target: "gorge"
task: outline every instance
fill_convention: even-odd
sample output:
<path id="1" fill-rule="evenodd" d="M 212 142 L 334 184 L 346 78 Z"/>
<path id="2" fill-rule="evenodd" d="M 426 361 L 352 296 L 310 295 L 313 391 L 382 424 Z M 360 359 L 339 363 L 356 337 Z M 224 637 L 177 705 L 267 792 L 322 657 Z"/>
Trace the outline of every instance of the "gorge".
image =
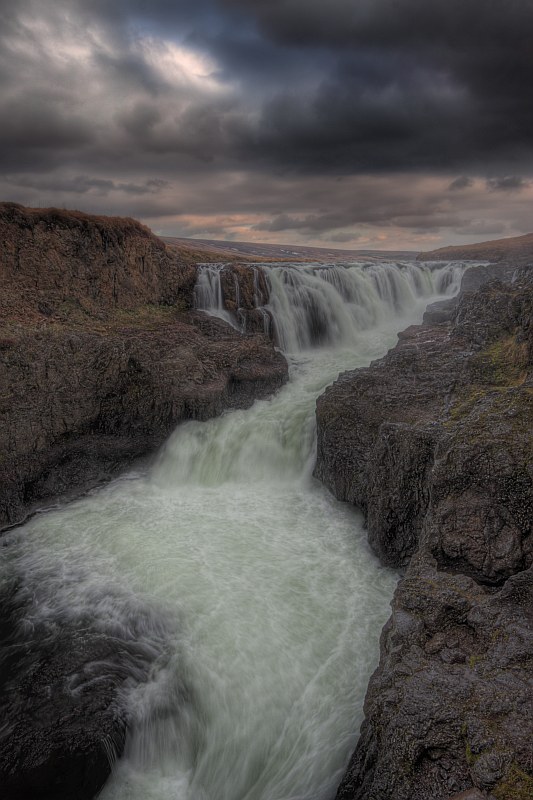
<path id="1" fill-rule="evenodd" d="M 101 797 L 254 800 L 332 798 L 358 739 L 367 684 L 378 659 L 378 639 L 401 568 L 411 562 L 393 600 L 393 619 L 382 636 L 382 662 L 370 685 L 362 734 L 338 797 L 363 799 L 450 797 L 466 789 L 504 798 L 502 786 L 528 787 L 527 616 L 530 540 L 530 297 L 527 272 L 509 271 L 512 288 L 491 284 L 454 302 L 466 266 L 462 263 L 188 265 L 139 225 L 9 207 L 4 209 L 4 300 L 17 296 L 18 318 L 5 311 L 1 359 L 5 373 L 2 522 L 11 526 L 65 489 L 89 489 L 86 495 L 35 515 L 2 537 L 3 655 L 0 775 L 6 798 L 90 798 L 99 790 L 120 753 Z M 483 717 L 480 708 L 508 675 L 508 706 Z M 502 465 L 495 454 L 482 471 L 488 429 L 510 456 Z M 403 328 L 420 322 L 427 303 L 446 299 L 427 313 L 425 327 L 408 327 L 398 346 L 380 361 Z M 465 673 L 470 684 L 485 687 L 465 718 Z M 490 519 L 495 538 L 483 547 L 484 529 L 474 530 L 477 518 Z M 383 567 L 367 545 L 363 517 L 350 504 L 364 509 L 371 545 L 388 567 Z M 520 734 L 493 728 L 504 715 Z M 147 463 L 131 460 L 162 445 Z M 447 690 L 443 713 L 433 701 Z M 315 400 L 318 396 L 318 454 L 316 450 Z M 475 492 L 467 466 L 476 462 Z M 428 700 L 417 718 L 416 697 Z M 503 423 L 499 404 L 510 402 Z M 103 488 L 100 483 L 131 464 Z"/>

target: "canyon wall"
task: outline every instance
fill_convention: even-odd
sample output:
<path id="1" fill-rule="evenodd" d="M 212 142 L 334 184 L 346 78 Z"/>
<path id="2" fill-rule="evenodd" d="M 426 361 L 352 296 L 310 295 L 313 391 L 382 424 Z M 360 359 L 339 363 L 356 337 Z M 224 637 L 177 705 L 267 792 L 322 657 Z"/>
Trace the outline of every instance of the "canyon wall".
<path id="1" fill-rule="evenodd" d="M 287 363 L 264 336 L 242 336 L 220 321 L 192 311 L 196 267 L 134 220 L 93 216 L 55 209 L 28 209 L 12 204 L 0 205 L 0 527 L 18 522 L 30 509 L 52 497 L 108 478 L 131 460 L 157 447 L 180 420 L 208 418 L 228 408 L 248 405 L 278 388 L 287 378 Z"/>
<path id="2" fill-rule="evenodd" d="M 343 800 L 441 800 L 457 796 L 466 800 L 524 798 L 533 797 L 533 531 L 533 270 L 523 269 L 511 285 L 493 281 L 474 291 L 464 291 L 457 304 L 427 312 L 425 325 L 408 328 L 388 356 L 364 369 L 342 375 L 317 402 L 318 446 L 316 474 L 338 498 L 360 506 L 366 513 L 369 542 L 384 564 L 406 569 L 393 599 L 391 619 L 382 633 L 380 664 L 369 685 L 360 739 L 337 797 Z"/>

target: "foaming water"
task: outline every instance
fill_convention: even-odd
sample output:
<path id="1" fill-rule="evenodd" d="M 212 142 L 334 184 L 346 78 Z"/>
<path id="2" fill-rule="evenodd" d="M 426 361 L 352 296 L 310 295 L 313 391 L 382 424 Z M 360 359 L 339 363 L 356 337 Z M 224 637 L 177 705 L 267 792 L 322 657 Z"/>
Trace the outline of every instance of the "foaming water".
<path id="1" fill-rule="evenodd" d="M 185 423 L 172 435 L 147 474 L 130 474 L 88 497 L 36 518 L 8 536 L 11 546 L 4 549 L 3 571 L 16 571 L 33 600 L 30 617 L 90 622 L 120 639 L 135 638 L 154 658 L 148 680 L 126 686 L 121 698 L 133 721 L 125 752 L 101 796 L 107 800 L 312 800 L 332 798 L 359 729 L 366 685 L 377 660 L 379 632 L 387 617 L 396 575 L 380 566 L 367 547 L 360 514 L 336 501 L 312 477 L 315 443 L 314 400 L 342 370 L 367 364 L 395 343 L 397 331 L 420 318 L 426 302 L 456 286 L 450 267 L 432 271 L 412 265 L 417 279 L 404 280 L 406 291 L 383 284 L 381 300 L 374 279 L 365 275 L 369 294 L 356 302 L 351 276 L 346 287 L 334 273 L 297 270 L 298 279 L 284 274 L 285 267 L 268 271 L 269 298 L 261 298 L 290 354 L 290 381 L 274 398 L 210 421 Z M 329 308 L 342 307 L 351 325 L 333 318 L 316 324 L 317 299 L 304 298 L 318 280 Z M 363 322 L 356 309 L 367 306 L 370 298 L 376 304 Z M 289 328 L 299 308 L 304 309 L 297 327 Z"/>
<path id="2" fill-rule="evenodd" d="M 274 339 L 284 352 L 291 353 L 318 346 L 351 346 L 358 339 L 358 333 L 387 321 L 391 314 L 398 317 L 408 313 L 420 298 L 457 293 L 464 268 L 460 262 L 441 264 L 418 262 L 399 262 L 393 265 L 382 263 L 366 263 L 252 266 L 254 307 L 262 313 L 265 333 L 274 335 Z M 245 330 L 246 318 L 241 316 L 239 281 L 234 273 L 236 313 L 226 310 L 221 277 L 227 266 L 223 264 L 210 264 L 201 267 L 195 294 L 197 307 L 228 322 L 238 329 Z"/>

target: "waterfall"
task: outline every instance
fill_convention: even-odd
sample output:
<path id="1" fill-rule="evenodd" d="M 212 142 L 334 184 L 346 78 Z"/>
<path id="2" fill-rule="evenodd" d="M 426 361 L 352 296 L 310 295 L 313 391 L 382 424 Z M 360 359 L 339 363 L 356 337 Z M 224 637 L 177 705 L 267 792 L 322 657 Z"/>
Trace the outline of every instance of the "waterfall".
<path id="1" fill-rule="evenodd" d="M 437 295 L 452 295 L 458 292 L 464 268 L 462 264 L 426 264 L 422 262 L 400 262 L 395 264 L 300 265 L 296 264 L 252 266 L 254 307 L 261 312 L 264 322 L 264 331 L 268 336 L 272 332 L 275 341 L 285 353 L 295 353 L 319 346 L 340 346 L 355 341 L 359 332 L 383 322 L 392 315 L 399 317 L 415 307 L 419 300 Z M 235 316 L 225 310 L 221 286 L 220 275 L 223 265 L 200 267 L 196 293 L 196 307 L 224 319 L 237 328 L 241 327 Z M 240 305 L 239 279 L 234 273 L 238 309 Z M 261 287 L 261 275 L 268 292 L 266 297 Z"/>
<path id="2" fill-rule="evenodd" d="M 210 314 L 223 320 L 239 331 L 241 328 L 234 315 L 225 309 L 221 278 L 221 274 L 224 264 L 212 264 L 200 266 L 197 280 L 194 292 L 194 306 L 199 310 L 203 310 Z"/>
<path id="3" fill-rule="evenodd" d="M 458 290 L 460 265 L 389 264 L 253 266 L 247 289 L 290 361 L 290 380 L 274 397 L 206 422 L 189 421 L 176 429 L 146 472 L 134 472 L 77 501 L 37 516 L 6 536 L 0 554 L 0 577 L 15 574 L 32 604 L 28 624 L 91 626 L 121 642 L 129 640 L 156 659 L 147 680 L 126 687 L 120 700 L 133 722 L 125 750 L 100 798 L 108 800 L 331 800 L 354 748 L 363 714 L 363 701 L 368 680 L 377 663 L 379 633 L 387 618 L 397 576 L 380 565 L 367 546 L 362 516 L 347 504 L 338 503 L 313 477 L 316 398 L 342 371 L 367 365 L 395 343 L 397 331 L 421 320 L 426 303 Z M 235 318 L 224 307 L 220 264 L 201 267 L 195 294 L 197 307 L 236 325 Z"/>
<path id="4" fill-rule="evenodd" d="M 259 267 L 253 267 L 253 277 L 254 299 L 254 307 L 261 307 L 264 302 L 263 296 L 259 281 Z"/>

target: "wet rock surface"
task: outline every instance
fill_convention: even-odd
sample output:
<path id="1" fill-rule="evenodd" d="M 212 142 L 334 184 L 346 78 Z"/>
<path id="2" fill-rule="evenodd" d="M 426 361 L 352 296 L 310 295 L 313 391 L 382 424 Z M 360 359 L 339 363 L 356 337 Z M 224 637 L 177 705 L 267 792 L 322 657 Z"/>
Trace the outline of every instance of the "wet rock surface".
<path id="1" fill-rule="evenodd" d="M 338 497 L 365 509 L 370 543 L 385 564 L 407 568 L 394 597 L 392 617 L 382 633 L 380 664 L 369 685 L 360 740 L 337 796 L 343 800 L 422 800 L 458 797 L 533 798 L 533 539 L 533 273 L 527 270 L 512 284 L 491 282 L 474 291 L 466 291 L 444 317 L 426 316 L 426 324 L 403 331 L 397 347 L 368 368 L 343 375 L 317 402 L 318 450 L 316 473 Z"/>
<path id="2" fill-rule="evenodd" d="M 97 794 L 110 774 L 114 761 L 123 749 L 129 722 L 125 701 L 126 692 L 145 680 L 157 661 L 164 663 L 166 634 L 164 620 L 149 612 L 152 635 L 149 643 L 143 635 L 147 620 L 147 610 L 138 608 L 127 618 L 127 625 L 112 625 L 89 612 L 81 616 L 67 611 L 44 614 L 38 588 L 32 598 L 24 587 L 18 590 L 14 582 L 1 593 L 2 621 L 0 628 L 0 782 L 3 800 L 89 800 Z"/>
<path id="3" fill-rule="evenodd" d="M 225 308 L 235 314 L 237 320 L 246 333 L 260 333 L 267 332 L 270 336 L 273 332 L 270 313 L 264 308 L 258 308 L 268 302 L 269 291 L 266 283 L 266 279 L 263 271 L 254 267 L 232 264 L 228 264 L 221 272 L 221 284 Z"/>

